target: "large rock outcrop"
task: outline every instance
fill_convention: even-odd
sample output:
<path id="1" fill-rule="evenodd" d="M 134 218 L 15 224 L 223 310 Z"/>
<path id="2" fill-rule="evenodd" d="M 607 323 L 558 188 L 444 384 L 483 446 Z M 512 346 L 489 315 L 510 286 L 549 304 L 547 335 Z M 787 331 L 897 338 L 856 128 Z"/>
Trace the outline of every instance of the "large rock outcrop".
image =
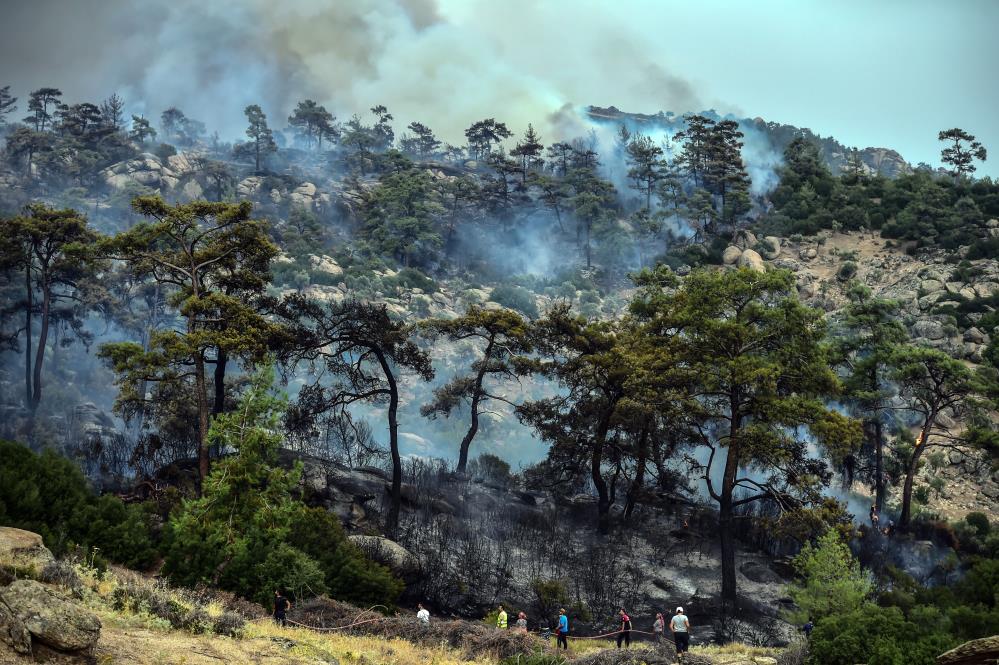
<path id="1" fill-rule="evenodd" d="M 377 536 L 352 535 L 348 538 L 361 549 L 368 556 L 375 561 L 387 567 L 395 574 L 404 580 L 412 579 L 414 575 L 418 574 L 420 566 L 419 559 L 403 546 L 389 539 Z"/>
<path id="2" fill-rule="evenodd" d="M 11 527 L 0 527 L 0 562 L 16 567 L 28 567 L 39 571 L 49 562 L 53 559 L 51 552 L 45 547 L 41 536 L 35 533 Z"/>
<path id="3" fill-rule="evenodd" d="M 937 658 L 938 665 L 983 665 L 999 662 L 999 635 L 967 642 L 943 654 Z"/>
<path id="4" fill-rule="evenodd" d="M 0 590 L 0 637 L 17 652 L 36 651 L 36 646 L 42 650 L 51 649 L 58 653 L 85 658 L 91 655 L 100 635 L 101 623 L 97 617 L 79 603 L 64 596 L 42 583 L 32 580 L 18 580 Z"/>

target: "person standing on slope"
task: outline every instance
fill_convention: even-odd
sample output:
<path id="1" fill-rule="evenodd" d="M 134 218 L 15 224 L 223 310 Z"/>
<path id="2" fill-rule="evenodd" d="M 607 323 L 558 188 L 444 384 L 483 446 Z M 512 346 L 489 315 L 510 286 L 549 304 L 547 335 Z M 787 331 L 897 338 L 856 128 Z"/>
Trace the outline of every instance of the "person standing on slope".
<path id="1" fill-rule="evenodd" d="M 286 626 L 286 612 L 291 609 L 291 602 L 286 598 L 281 590 L 275 590 L 274 609 L 273 616 L 276 623 L 282 626 Z"/>
<path id="2" fill-rule="evenodd" d="M 618 634 L 617 641 L 617 648 L 621 648 L 622 641 L 625 641 L 626 647 L 630 647 L 630 633 L 632 629 L 632 624 L 630 618 L 622 607 L 619 611 L 619 615 L 621 622 L 621 627 Z"/>
<path id="3" fill-rule="evenodd" d="M 418 604 L 417 618 L 421 623 L 425 625 L 429 625 L 430 621 L 430 614 L 428 610 L 424 608 L 423 604 Z"/>
<path id="4" fill-rule="evenodd" d="M 655 641 L 657 645 L 662 644 L 665 627 L 665 621 L 662 613 L 657 613 L 653 626 L 653 632 Z"/>
<path id="5" fill-rule="evenodd" d="M 556 648 L 562 647 L 564 651 L 568 649 L 567 641 L 567 637 L 569 630 L 569 626 L 568 619 L 566 615 L 566 611 L 564 608 L 559 610 L 559 614 L 557 630 L 557 641 Z"/>
<path id="6" fill-rule="evenodd" d="M 497 619 L 497 628 L 505 630 L 508 626 L 508 619 L 507 614 L 503 606 L 499 604 Z"/>
<path id="7" fill-rule="evenodd" d="M 682 607 L 676 607 L 676 613 L 670 623 L 670 628 L 674 638 L 678 660 L 681 660 L 681 655 L 689 650 L 689 637 L 690 623 Z"/>

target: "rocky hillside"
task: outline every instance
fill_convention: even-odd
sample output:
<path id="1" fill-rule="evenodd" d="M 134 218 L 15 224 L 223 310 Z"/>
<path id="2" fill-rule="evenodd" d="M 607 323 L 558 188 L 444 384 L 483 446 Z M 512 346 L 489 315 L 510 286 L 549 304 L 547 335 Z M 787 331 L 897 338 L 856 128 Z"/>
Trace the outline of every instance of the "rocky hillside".
<path id="1" fill-rule="evenodd" d="M 746 265 L 760 270 L 769 266 L 792 270 L 797 277 L 799 296 L 809 305 L 823 309 L 834 328 L 842 317 L 842 309 L 847 304 L 846 289 L 848 279 L 856 279 L 870 287 L 875 296 L 893 299 L 901 303 L 901 317 L 914 343 L 940 349 L 972 366 L 979 364 L 991 337 L 975 325 L 983 313 L 971 311 L 960 317 L 943 308 L 945 304 L 981 302 L 983 311 L 991 311 L 990 299 L 999 291 L 999 260 L 982 258 L 957 265 L 951 256 L 940 250 L 911 255 L 897 244 L 870 233 L 825 233 L 809 238 L 759 238 L 745 231 L 736 244 L 727 248 L 724 255 L 725 265 Z M 931 461 L 921 473 L 925 482 L 937 477 L 945 481 L 946 489 L 934 494 L 930 508 L 948 519 L 959 519 L 971 511 L 994 512 L 999 504 L 999 473 L 990 473 L 988 465 L 957 452 L 951 452 L 943 459 Z M 962 423 L 950 413 L 941 421 L 956 434 Z M 999 234 L 999 219 L 987 222 L 993 234 Z"/>

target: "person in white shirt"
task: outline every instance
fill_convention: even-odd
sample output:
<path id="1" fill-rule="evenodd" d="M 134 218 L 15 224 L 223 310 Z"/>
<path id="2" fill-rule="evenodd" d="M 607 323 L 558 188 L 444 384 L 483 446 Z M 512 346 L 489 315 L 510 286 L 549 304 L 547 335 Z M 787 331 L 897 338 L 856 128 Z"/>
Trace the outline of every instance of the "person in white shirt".
<path id="1" fill-rule="evenodd" d="M 424 608 L 423 604 L 418 604 L 418 608 L 417 617 L 424 625 L 429 625 L 430 619 L 430 614 L 428 610 Z"/>
<path id="2" fill-rule="evenodd" d="M 675 615 L 671 618 L 670 629 L 673 634 L 675 642 L 678 660 L 681 660 L 681 654 L 689 651 L 689 637 L 690 623 L 682 607 L 677 607 Z"/>

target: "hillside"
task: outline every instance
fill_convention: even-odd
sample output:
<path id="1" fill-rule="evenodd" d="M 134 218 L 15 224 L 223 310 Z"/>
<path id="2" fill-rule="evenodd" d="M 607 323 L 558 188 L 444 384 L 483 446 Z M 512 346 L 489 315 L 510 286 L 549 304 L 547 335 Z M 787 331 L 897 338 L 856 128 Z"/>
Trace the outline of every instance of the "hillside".
<path id="1" fill-rule="evenodd" d="M 929 664 L 948 649 L 999 630 L 996 601 L 999 386 L 999 185 L 973 174 L 982 157 L 952 158 L 950 172 L 911 166 L 891 149 L 853 150 L 799 127 L 706 113 L 641 115 L 610 108 L 561 109 L 563 134 L 542 137 L 531 123 L 516 134 L 497 118 L 469 119 L 465 145 L 447 145 L 419 121 L 398 136 L 385 106 L 341 123 L 313 99 L 300 100 L 283 128 L 251 104 L 246 139 L 229 144 L 174 106 L 155 125 L 89 104 L 63 104 L 58 89 L 38 89 L 27 121 L 0 128 L 7 145 L 0 164 L 2 364 L 0 368 L 0 523 L 37 532 L 60 558 L 69 593 L 102 623 L 97 659 L 155 661 L 178 649 L 194 660 L 301 662 L 516 662 L 559 663 L 548 644 L 521 633 L 498 633 L 482 622 L 501 605 L 526 613 L 532 634 L 552 628 L 561 608 L 573 625 L 571 659 L 580 665 L 673 664 L 671 646 L 622 656 L 578 646 L 597 636 L 616 635 L 624 613 L 643 631 L 682 604 L 690 621 L 694 663 L 802 663 L 802 625 L 813 626 L 811 663 Z M 294 597 L 296 616 L 327 633 L 275 627 L 259 615 L 277 588 Z M 361 607 L 399 607 L 402 615 L 346 628 Z M 441 618 L 425 632 L 411 615 L 419 603 Z M 46 589 L 9 580 L 14 593 L 53 598 Z M 970 150 L 976 138 L 954 129 L 946 139 Z"/>

